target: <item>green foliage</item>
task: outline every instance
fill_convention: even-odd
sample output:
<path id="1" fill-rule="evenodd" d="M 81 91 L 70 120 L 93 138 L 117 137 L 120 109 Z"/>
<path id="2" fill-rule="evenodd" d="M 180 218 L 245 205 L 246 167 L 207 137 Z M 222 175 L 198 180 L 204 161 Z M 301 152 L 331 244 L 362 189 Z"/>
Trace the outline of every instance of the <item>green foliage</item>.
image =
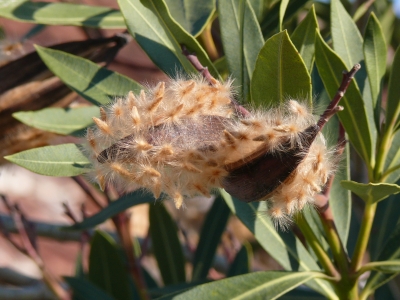
<path id="1" fill-rule="evenodd" d="M 63 144 L 62 145 L 41 147 L 29 150 L 5 157 L 8 160 L 27 169 L 43 175 L 52 176 L 76 176 L 90 171 L 91 164 L 87 157 L 82 152 L 78 144 Z"/>
<path id="2" fill-rule="evenodd" d="M 400 208 L 399 201 L 400 155 L 400 36 L 390 2 L 375 0 L 370 13 L 366 4 L 331 0 L 330 5 L 305 1 L 265 1 L 235 0 L 228 1 L 134 0 L 118 0 L 119 10 L 79 4 L 15 1 L 0 5 L 0 16 L 18 21 L 49 25 L 71 25 L 105 29 L 120 28 L 127 30 L 158 68 L 172 78 L 198 72 L 182 52 L 183 44 L 217 80 L 231 75 L 239 101 L 250 107 L 278 107 L 288 99 L 298 99 L 318 108 L 327 106 L 327 98 L 334 98 L 342 80 L 342 72 L 359 63 L 362 68 L 351 81 L 340 104 L 345 108 L 329 121 L 323 131 L 332 149 L 337 147 L 339 122 L 343 126 L 351 146 L 346 146 L 341 160 L 335 157 L 334 163 L 338 165 L 336 176 L 323 195 L 329 203 L 317 211 L 309 207 L 295 218 L 297 231 L 281 232 L 267 213 L 268 205 L 265 201 L 244 203 L 221 190 L 205 219 L 197 248 L 191 253 L 192 274 L 186 274 L 183 240 L 173 219 L 163 205 L 142 190 L 123 195 L 93 215 L 71 226 L 65 230 L 88 230 L 113 217 L 125 249 L 125 255 L 110 236 L 98 230 L 92 238 L 88 273 L 65 279 L 73 291 L 75 299 L 145 299 L 149 295 L 163 299 L 266 299 L 300 299 L 304 293 L 309 300 L 314 293 L 326 298 L 364 300 L 400 273 Z M 143 87 L 132 79 L 82 58 L 62 51 L 36 46 L 36 51 L 47 67 L 71 89 L 94 105 L 80 108 L 47 108 L 36 111 L 23 111 L 12 114 L 16 119 L 32 127 L 64 135 L 81 135 L 92 122 L 92 117 L 101 115 L 98 106 L 107 104 L 115 97 L 125 97 L 130 90 L 137 94 Z M 237 217 L 253 234 L 257 244 L 271 256 L 285 271 L 251 272 L 249 261 L 252 255 L 251 245 L 245 244 L 224 271 L 227 278 L 210 282 L 207 276 L 215 261 L 217 250 L 230 215 Z M 27 150 L 4 158 L 37 173 L 52 176 L 75 176 L 92 171 L 90 162 L 78 144 L 65 144 Z M 149 202 L 151 250 L 157 262 L 164 286 L 159 288 L 149 273 L 136 270 L 132 281 L 126 265 L 139 259 L 134 257 L 132 244 L 120 230 L 118 219 L 128 207 Z M 359 232 L 350 232 L 351 200 L 350 191 L 365 201 L 365 209 Z M 350 148 L 356 151 L 365 166 L 367 184 L 350 180 Z M 349 263 L 347 239 L 356 241 L 354 252 Z M 359 277 L 370 271 L 365 287 L 359 286 Z M 395 55 L 388 69 L 386 65 L 389 48 Z M 214 62 L 210 59 L 213 48 L 220 57 Z M 368 250 L 372 261 L 364 263 L 363 258 Z M 147 290 L 136 276 L 147 279 Z M 220 36 L 210 29 L 219 27 Z M 356 173 L 363 169 L 360 165 L 355 165 Z"/>

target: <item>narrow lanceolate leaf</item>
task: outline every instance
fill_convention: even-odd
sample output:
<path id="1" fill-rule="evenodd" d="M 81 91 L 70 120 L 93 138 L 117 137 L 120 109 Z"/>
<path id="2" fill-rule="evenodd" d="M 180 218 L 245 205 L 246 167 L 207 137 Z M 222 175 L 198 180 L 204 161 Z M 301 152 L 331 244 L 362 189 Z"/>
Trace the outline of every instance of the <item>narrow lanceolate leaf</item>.
<path id="1" fill-rule="evenodd" d="M 107 234 L 105 232 L 97 231 L 93 237 L 91 243 L 91 248 L 89 258 L 89 272 L 88 277 L 90 281 L 115 299 L 118 300 L 132 299 L 131 290 L 129 284 L 129 274 L 120 254 L 120 250 L 112 238 Z"/>
<path id="2" fill-rule="evenodd" d="M 253 202 L 249 204 L 240 201 L 232 197 L 222 189 L 221 194 L 231 210 L 254 235 L 256 239 L 260 244 L 284 269 L 288 270 L 313 271 L 321 269 L 301 242 L 294 235 L 290 235 L 284 242 L 282 238 L 276 230 L 274 225 L 271 220 L 267 215 L 268 209 L 265 202 Z M 328 282 L 319 280 L 307 282 L 308 286 L 331 299 L 338 299 Z"/>
<path id="3" fill-rule="evenodd" d="M 273 36 L 266 41 L 259 54 L 251 82 L 251 98 L 253 103 L 258 106 L 262 105 L 267 106 L 271 104 L 277 106 L 286 100 L 291 98 L 305 101 L 310 105 L 312 104 L 311 99 L 311 79 L 306 67 L 300 55 L 291 41 L 286 31 L 283 31 Z"/>
<path id="4" fill-rule="evenodd" d="M 372 159 L 372 140 L 367 114 L 362 97 L 359 90 L 353 80 L 350 84 L 343 98 L 340 103 L 345 109 L 337 114 L 347 133 L 351 142 L 358 153 L 366 162 L 370 162 Z M 342 81 L 342 72 L 348 69 L 338 55 L 330 49 L 327 44 L 323 41 L 322 37 L 318 34 L 316 38 L 315 51 L 315 56 L 317 68 L 329 97 L 332 99 L 336 93 Z"/>
<path id="5" fill-rule="evenodd" d="M 333 48 L 346 65 L 346 69 L 350 69 L 354 64 L 359 63 L 361 64 L 361 68 L 355 76 L 356 81 L 358 85 L 363 98 L 372 141 L 375 144 L 377 133 L 374 116 L 374 108 L 370 85 L 367 74 L 364 62 L 363 47 L 363 40 L 359 31 L 355 23 L 345 9 L 340 0 L 331 0 L 331 31 L 333 44 Z"/>
<path id="6" fill-rule="evenodd" d="M 396 51 L 394 59 L 392 65 L 392 70 L 390 76 L 389 82 L 387 103 L 386 114 L 386 128 L 390 127 L 395 126 L 395 124 L 399 122 L 400 108 L 400 83 L 399 85 L 400 79 L 400 47 L 398 47 Z"/>
<path id="7" fill-rule="evenodd" d="M 392 261 L 400 259 L 400 249 L 399 245 L 400 237 L 400 224 L 397 224 L 394 231 L 390 236 L 387 242 L 383 248 L 377 260 L 380 261 Z M 398 273 L 392 274 L 384 274 L 380 272 L 373 272 L 368 279 L 367 283 L 363 291 L 362 295 L 367 295 L 371 293 L 380 286 L 392 279 Z M 363 299 L 367 299 L 364 296 Z"/>
<path id="8" fill-rule="evenodd" d="M 363 47 L 366 67 L 371 90 L 371 94 L 375 113 L 375 121 L 378 125 L 380 121 L 381 102 L 381 98 L 380 94 L 381 90 L 381 82 L 386 70 L 386 63 L 387 49 L 385 40 L 382 29 L 378 20 L 374 13 L 372 12 L 369 18 L 365 32 L 364 39 L 364 43 Z"/>
<path id="9" fill-rule="evenodd" d="M 36 111 L 25 111 L 14 113 L 13 116 L 24 124 L 40 129 L 64 135 L 71 135 L 87 127 L 93 123 L 92 117 L 97 117 L 99 114 L 99 108 L 95 106 L 88 106 L 90 107 L 68 108 L 47 108 Z"/>
<path id="10" fill-rule="evenodd" d="M 63 81 L 66 85 L 86 99 L 96 105 L 105 104 L 111 101 L 117 96 L 124 97 L 131 91 L 138 93 L 142 89 L 141 85 L 125 76 L 101 67 L 91 61 L 60 51 L 36 46 L 36 49 L 41 58 L 50 70 Z"/>
<path id="11" fill-rule="evenodd" d="M 3 1 L 0 5 L 0 16 L 6 18 L 24 22 L 48 25 L 64 25 L 81 26 L 106 29 L 122 29 L 126 28 L 123 18 L 120 11 L 108 8 L 109 7 L 92 6 L 68 3 L 33 2 L 24 0 L 19 0 L 15 1 Z"/>
<path id="12" fill-rule="evenodd" d="M 65 280 L 71 288 L 73 292 L 73 300 L 96 300 L 100 299 L 105 300 L 116 300 L 104 291 L 89 281 L 83 278 L 71 277 L 64 277 Z"/>
<path id="13" fill-rule="evenodd" d="M 224 231 L 230 214 L 230 210 L 223 198 L 219 196 L 215 199 L 213 204 L 204 221 L 196 251 L 194 256 L 193 265 L 192 281 L 196 281 L 206 279 L 210 268 L 212 265 L 217 247 L 220 242 L 222 234 Z"/>
<path id="14" fill-rule="evenodd" d="M 111 202 L 108 206 L 104 208 L 100 211 L 93 215 L 84 219 L 81 223 L 76 223 L 69 227 L 63 228 L 66 230 L 83 230 L 87 229 L 92 228 L 104 222 L 108 219 L 121 212 L 133 206 L 145 203 L 150 203 L 155 201 L 153 195 L 141 190 L 139 190 L 132 193 L 126 194 L 120 198 L 116 200 Z"/>
<path id="15" fill-rule="evenodd" d="M 82 152 L 77 144 L 63 144 L 61 145 L 44 147 L 32 149 L 8 156 L 4 157 L 6 159 L 31 171 L 40 174 L 50 176 L 76 176 L 87 172 L 91 170 L 91 164 L 87 157 Z"/>
<path id="16" fill-rule="evenodd" d="M 279 11 L 279 31 L 282 31 L 283 29 L 283 22 L 285 14 L 289 1 L 290 0 L 281 0 Z"/>
<path id="17" fill-rule="evenodd" d="M 177 228 L 174 222 L 162 203 L 156 203 L 155 205 L 151 205 L 149 213 L 150 225 L 150 233 L 152 241 L 152 248 L 165 285 L 175 284 L 185 282 L 185 260 L 183 255 L 182 248 L 177 235 Z"/>
<path id="18" fill-rule="evenodd" d="M 344 188 L 350 190 L 357 195 L 366 202 L 371 203 L 375 203 L 385 199 L 392 194 L 396 194 L 400 192 L 400 186 L 395 184 L 381 183 L 371 183 L 365 184 L 352 181 L 342 181 L 341 183 Z"/>
<path id="19" fill-rule="evenodd" d="M 190 52 L 195 52 L 203 66 L 207 66 L 214 77 L 219 77 L 214 67 L 203 48 L 199 44 L 196 39 L 183 29 L 172 17 L 164 1 L 162 0 L 119 0 L 119 4 L 129 30 L 135 39 L 144 50 L 153 62 L 162 70 L 171 77 L 176 77 L 178 71 L 190 73 L 198 72 L 194 68 L 182 53 L 181 45 L 185 45 Z"/>
<path id="20" fill-rule="evenodd" d="M 212 16 L 215 11 L 215 0 L 192 1 L 176 0 L 165 0 L 165 1 L 172 16 L 184 29 L 192 35 L 196 36 L 201 33 L 206 25 L 210 20 Z"/>
<path id="21" fill-rule="evenodd" d="M 291 39 L 293 43 L 302 57 L 308 71 L 311 75 L 314 59 L 315 47 L 315 39 L 316 31 L 319 27 L 318 26 L 314 5 L 313 5 L 308 13 L 301 23 L 297 27 L 291 36 Z"/>
<path id="22" fill-rule="evenodd" d="M 391 183 L 395 183 L 400 177 L 400 131 L 397 131 L 394 135 L 394 136 L 390 145 L 390 148 L 387 154 L 385 164 L 385 170 L 384 172 L 385 182 Z"/>
<path id="23" fill-rule="evenodd" d="M 234 0 L 230 1 L 218 1 L 218 8 L 221 31 L 222 41 L 226 58 L 229 68 L 231 74 L 234 79 L 234 85 L 238 87 L 241 91 L 241 98 L 247 99 L 250 86 L 250 82 L 255 66 L 258 54 L 264 43 L 264 40 L 255 14 L 248 0 L 241 1 L 239 0 Z"/>
<path id="24" fill-rule="evenodd" d="M 182 299 L 219 299 L 223 300 L 228 299 L 276 299 L 298 286 L 314 278 L 321 276 L 321 273 L 313 272 L 288 272 L 268 271 L 266 272 L 258 272 L 232 277 L 201 285 L 193 288 L 188 291 L 175 295 L 169 295 L 159 298 L 164 300 L 169 299 L 179 300 Z"/>

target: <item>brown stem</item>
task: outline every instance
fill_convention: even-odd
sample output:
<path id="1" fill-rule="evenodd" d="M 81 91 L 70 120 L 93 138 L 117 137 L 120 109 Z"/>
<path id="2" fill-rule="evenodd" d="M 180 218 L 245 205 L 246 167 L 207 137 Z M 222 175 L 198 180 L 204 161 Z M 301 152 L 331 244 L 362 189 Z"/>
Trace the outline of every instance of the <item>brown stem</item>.
<path id="1" fill-rule="evenodd" d="M 88 184 L 81 176 L 75 176 L 71 178 L 82 188 L 82 189 L 90 199 L 99 209 L 103 209 L 104 207 L 105 206 L 101 203 L 104 202 L 104 199 L 100 199 L 100 198 L 104 198 L 94 191 L 93 187 Z"/>
<path id="2" fill-rule="evenodd" d="M 351 81 L 354 77 L 357 72 L 361 67 L 360 63 L 353 66 L 353 68 L 348 72 L 343 72 L 343 76 L 341 84 L 337 92 L 327 108 L 323 114 L 321 115 L 319 120 L 317 124 L 320 127 L 321 131 L 323 127 L 332 116 L 343 108 L 338 107 L 338 104 L 344 95 Z"/>
<path id="3" fill-rule="evenodd" d="M 113 217 L 112 219 L 115 225 L 128 260 L 129 271 L 134 281 L 141 299 L 144 300 L 150 299 L 150 298 L 147 292 L 146 285 L 140 265 L 138 259 L 135 257 L 133 244 L 132 237 L 130 230 L 130 218 L 126 212 L 122 212 Z"/>
<path id="4" fill-rule="evenodd" d="M 200 62 L 195 54 L 189 52 L 185 45 L 181 45 L 182 50 L 182 54 L 184 54 L 191 64 L 195 67 L 197 71 L 199 71 L 209 84 L 213 86 L 217 84 L 218 82 L 210 73 L 207 67 L 204 67 Z M 238 115 L 242 117 L 247 117 L 251 116 L 251 114 L 248 110 L 238 103 L 235 99 L 231 99 L 231 104 L 235 110 L 237 114 Z"/>
<path id="5" fill-rule="evenodd" d="M 322 194 L 318 195 L 315 200 L 316 205 L 325 231 L 327 235 L 327 238 L 332 250 L 333 255 L 338 266 L 343 276 L 343 272 L 348 273 L 349 264 L 349 260 L 342 242 L 340 238 L 335 224 L 332 210 L 329 204 L 330 194 L 334 178 L 333 174 L 328 180 L 327 184 L 326 184 Z M 339 157 L 343 154 L 346 143 L 344 133 L 344 129 L 341 123 L 339 123 L 339 135 L 336 150 L 335 156 Z"/>

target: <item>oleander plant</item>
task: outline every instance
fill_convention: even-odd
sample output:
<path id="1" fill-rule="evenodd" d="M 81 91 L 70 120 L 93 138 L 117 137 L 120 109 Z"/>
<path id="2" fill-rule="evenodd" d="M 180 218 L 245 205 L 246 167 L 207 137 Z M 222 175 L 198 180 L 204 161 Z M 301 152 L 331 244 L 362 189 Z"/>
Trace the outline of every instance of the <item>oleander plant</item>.
<path id="1" fill-rule="evenodd" d="M 36 57 L 38 62 L 31 76 L 48 69 L 63 85 L 37 92 L 44 102 L 42 109 L 13 112 L 13 119 L 40 130 L 75 138 L 79 142 L 32 148 L 4 156 L 6 160 L 42 175 L 74 178 L 84 190 L 107 199 L 109 204 L 81 220 L 65 207 L 74 224 L 61 230 L 81 233 L 81 243 L 91 243 L 87 266 L 78 257 L 75 277 L 53 278 L 42 264 L 30 233 L 23 225 L 18 231 L 32 243 L 24 252 L 40 265 L 44 280 L 53 298 L 66 299 L 341 299 L 396 299 L 396 277 L 400 272 L 400 195 L 400 120 L 400 26 L 391 1 L 332 1 L 212 0 L 118 0 L 119 9 L 73 3 L 16 0 L 0 3 L 0 17 L 46 26 L 67 25 L 98 29 L 119 29 L 124 32 L 110 38 L 62 44 L 47 48 L 35 45 L 36 52 L 5 64 L 0 70 L 2 78 L 15 76 L 16 64 L 31 61 Z M 169 78 L 155 84 L 143 85 L 106 67 L 119 51 L 133 38 L 153 62 Z M 199 201 L 205 197 L 215 199 L 205 218 L 197 246 L 190 250 L 181 232 L 163 203 L 172 200 L 176 209 L 185 210 L 194 196 Z M 209 275 L 210 269 L 215 268 L 217 249 L 230 216 L 238 218 L 254 236 L 255 243 L 245 245 L 220 269 L 223 279 L 213 280 Z M 150 235 L 143 242 L 130 233 L 128 207 L 149 203 Z M 280 265 L 280 270 L 253 272 L 251 246 L 262 248 Z M 89 104 L 82 107 L 48 107 L 51 99 L 74 91 Z M 156 280 L 142 264 L 143 255 L 154 255 L 162 280 Z M 92 229 L 109 219 L 115 224 L 115 233 Z M 8 80 L 0 91 L 3 95 L 21 86 Z M 2 196 L 10 211 L 23 219 L 23 215 Z"/>

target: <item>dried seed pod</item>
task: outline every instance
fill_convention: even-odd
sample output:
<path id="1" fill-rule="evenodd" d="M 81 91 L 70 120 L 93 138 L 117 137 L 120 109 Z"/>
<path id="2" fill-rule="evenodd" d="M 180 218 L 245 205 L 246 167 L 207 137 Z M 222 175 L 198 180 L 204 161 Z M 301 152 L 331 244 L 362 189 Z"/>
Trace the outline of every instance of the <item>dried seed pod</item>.
<path id="1" fill-rule="evenodd" d="M 107 184 L 112 184 L 122 192 L 144 187 L 152 192 L 157 197 L 163 192 L 174 201 L 177 207 L 181 206 L 186 198 L 201 194 L 209 196 L 211 189 L 222 187 L 239 199 L 247 202 L 263 200 L 269 200 L 271 216 L 280 221 L 288 219 L 296 211 L 303 208 L 305 204 L 312 202 L 314 194 L 320 191 L 332 172 L 332 160 L 322 136 L 309 107 L 294 100 L 289 100 L 283 107 L 261 111 L 255 111 L 246 116 L 232 116 L 231 100 L 233 96 L 230 82 L 222 83 L 218 81 L 206 82 L 201 76 L 190 80 L 180 79 L 158 84 L 156 87 L 143 90 L 138 97 L 131 93 L 124 99 L 117 99 L 113 104 L 101 109 L 101 119 L 94 119 L 97 126 L 88 132 L 88 146 L 94 157 L 95 176 L 102 188 Z"/>

